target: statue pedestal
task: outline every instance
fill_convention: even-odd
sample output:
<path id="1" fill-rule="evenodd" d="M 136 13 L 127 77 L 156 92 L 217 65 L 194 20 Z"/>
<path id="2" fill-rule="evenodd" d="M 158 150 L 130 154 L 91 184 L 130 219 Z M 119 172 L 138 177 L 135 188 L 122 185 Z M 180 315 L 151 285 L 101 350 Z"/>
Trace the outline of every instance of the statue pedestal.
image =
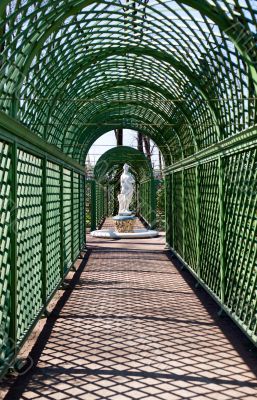
<path id="1" fill-rule="evenodd" d="M 135 222 L 137 218 L 133 215 L 118 215 L 112 218 L 115 222 L 115 231 L 117 231 L 119 233 L 127 233 L 134 232 L 134 228 Z"/>
<path id="2" fill-rule="evenodd" d="M 98 230 L 91 232 L 91 236 L 104 239 L 139 239 L 154 238 L 158 236 L 158 232 L 156 231 L 144 229 L 137 229 L 132 232 L 122 233 L 109 229 L 110 230 Z"/>
<path id="3" fill-rule="evenodd" d="M 91 236 L 99 238 L 118 239 L 136 239 L 153 238 L 158 236 L 158 231 L 145 229 L 146 228 L 140 229 L 134 229 L 134 226 L 137 219 L 134 215 L 118 215 L 112 218 L 115 222 L 115 229 L 103 230 L 98 230 L 91 232 Z"/>

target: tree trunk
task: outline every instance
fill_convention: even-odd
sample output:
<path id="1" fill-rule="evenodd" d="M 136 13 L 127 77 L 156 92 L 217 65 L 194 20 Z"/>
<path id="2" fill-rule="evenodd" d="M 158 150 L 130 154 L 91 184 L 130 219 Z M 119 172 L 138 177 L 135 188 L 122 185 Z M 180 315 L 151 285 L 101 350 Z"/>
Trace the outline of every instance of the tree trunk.
<path id="1" fill-rule="evenodd" d="M 143 136 L 141 132 L 138 132 L 137 141 L 137 147 L 139 151 L 143 153 L 144 152 L 143 149 Z"/>
<path id="2" fill-rule="evenodd" d="M 151 155 L 150 140 L 148 137 L 144 136 L 143 137 L 144 144 L 146 156 L 151 162 Z"/>
<path id="3" fill-rule="evenodd" d="M 162 156 L 160 150 L 159 153 L 159 166 L 161 176 L 162 174 L 162 168 L 163 170 L 162 161 Z"/>
<path id="4" fill-rule="evenodd" d="M 123 129 L 115 129 L 115 133 L 117 144 L 117 146 L 122 146 L 123 144 Z"/>

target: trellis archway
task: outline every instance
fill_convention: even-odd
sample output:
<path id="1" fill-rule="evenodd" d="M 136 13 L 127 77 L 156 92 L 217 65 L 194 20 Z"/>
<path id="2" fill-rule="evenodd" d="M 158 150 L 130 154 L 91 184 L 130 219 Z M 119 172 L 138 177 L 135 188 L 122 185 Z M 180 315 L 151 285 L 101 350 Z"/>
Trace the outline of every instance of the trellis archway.
<path id="1" fill-rule="evenodd" d="M 257 60 L 256 40 L 257 8 L 253 1 L 207 0 L 140 0 L 136 1 L 118 0 L 38 0 L 2 0 L 0 4 L 0 142 L 1 224 L 0 237 L 2 245 L 0 256 L 2 277 L 0 314 L 3 334 L 0 338 L 4 371 L 27 336 L 77 256 L 85 237 L 84 221 L 84 161 L 89 148 L 98 137 L 113 128 L 131 128 L 142 132 L 153 140 L 161 150 L 165 160 L 166 204 L 166 243 L 255 344 L 257 340 L 256 211 L 257 131 L 256 120 Z"/>

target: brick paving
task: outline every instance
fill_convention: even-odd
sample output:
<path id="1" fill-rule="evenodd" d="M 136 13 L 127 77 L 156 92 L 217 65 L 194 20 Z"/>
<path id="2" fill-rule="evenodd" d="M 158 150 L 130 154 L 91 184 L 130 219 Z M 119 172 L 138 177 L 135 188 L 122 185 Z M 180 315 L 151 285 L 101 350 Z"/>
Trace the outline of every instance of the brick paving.
<path id="1" fill-rule="evenodd" d="M 90 255 L 86 265 L 82 264 L 71 283 L 72 290 L 65 292 L 64 297 L 60 300 L 33 349 L 31 355 L 34 360 L 34 366 L 27 374 L 12 381 L 12 385 L 5 398 L 6 400 L 27 399 L 39 399 L 124 400 L 137 399 L 141 400 L 210 399 L 220 400 L 233 399 L 257 399 L 257 355 L 255 350 L 244 336 L 227 317 L 219 318 L 217 314 L 217 306 L 203 290 L 195 287 L 195 281 L 188 272 L 173 264 L 164 250 L 163 235 L 158 238 L 138 241 L 131 240 L 105 240 L 89 239 Z M 104 228 L 112 223 L 109 219 Z"/>

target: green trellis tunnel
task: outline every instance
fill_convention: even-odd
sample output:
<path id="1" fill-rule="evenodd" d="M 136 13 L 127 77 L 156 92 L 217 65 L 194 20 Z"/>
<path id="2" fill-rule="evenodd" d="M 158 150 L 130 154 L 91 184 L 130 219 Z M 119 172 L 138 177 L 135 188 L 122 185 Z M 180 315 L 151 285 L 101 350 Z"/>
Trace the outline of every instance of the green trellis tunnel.
<path id="1" fill-rule="evenodd" d="M 183 0 L 179 1 L 151 0 L 107 0 L 103 1 L 85 0 L 2 0 L 0 4 L 0 203 L 0 270 L 1 372 L 5 372 L 77 257 L 85 241 L 85 157 L 93 143 L 106 132 L 119 128 L 127 128 L 142 132 L 157 144 L 165 160 L 166 240 L 171 249 L 256 345 L 257 339 L 257 138 L 256 113 L 257 69 L 257 6 L 254 0 Z M 118 151 L 120 160 L 125 156 L 121 147 Z M 92 213 L 96 213 L 96 204 L 91 202 Z M 144 184 L 148 185 L 152 178 L 149 174 Z"/>

